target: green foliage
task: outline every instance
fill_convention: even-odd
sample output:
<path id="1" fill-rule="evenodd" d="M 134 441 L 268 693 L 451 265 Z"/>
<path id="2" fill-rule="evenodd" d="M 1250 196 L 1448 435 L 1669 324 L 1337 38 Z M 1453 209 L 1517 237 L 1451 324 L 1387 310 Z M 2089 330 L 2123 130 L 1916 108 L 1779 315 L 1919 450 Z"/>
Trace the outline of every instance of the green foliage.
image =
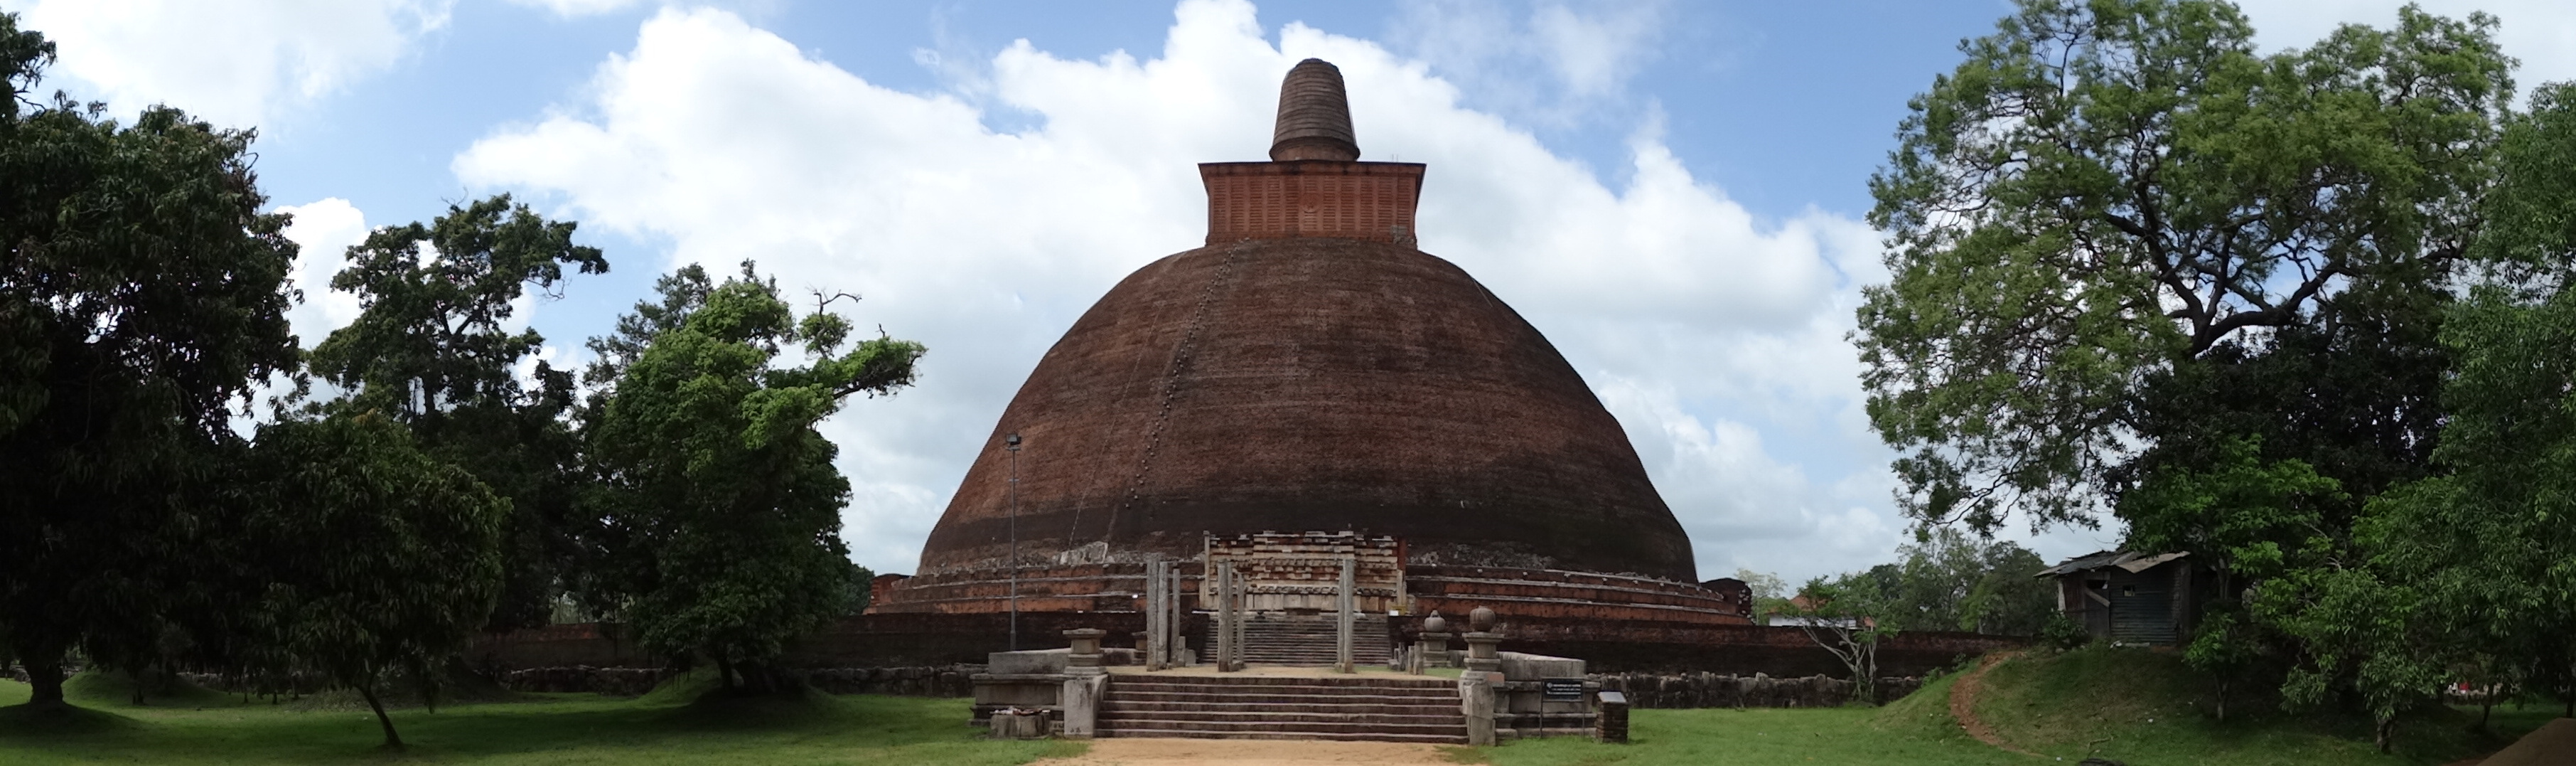
<path id="1" fill-rule="evenodd" d="M 2092 642 L 2093 638 L 2085 627 L 2061 611 L 2052 615 L 2043 625 L 2039 633 L 2040 642 L 2042 646 L 2063 650 L 2078 648 Z"/>
<path id="2" fill-rule="evenodd" d="M 468 473 L 420 452 L 406 428 L 372 412 L 313 421 L 287 420 L 260 428 L 250 465 L 252 474 L 263 478 L 247 530 L 261 545 L 263 569 L 274 578 L 261 596 L 280 643 L 302 665 L 358 690 L 377 711 L 388 746 L 401 745 L 375 694 L 380 681 L 393 672 L 407 672 L 413 682 L 431 690 L 447 657 L 464 649 L 468 635 L 489 615 L 501 579 L 500 534 L 508 506 Z"/>
<path id="3" fill-rule="evenodd" d="M 2497 120 L 2510 96 L 2509 61 L 2493 45 L 2491 17 L 2451 21 L 2406 8 L 2389 31 L 2347 25 L 2312 47 L 2259 56 L 2241 13 L 2215 0 L 2025 0 L 1993 35 L 1963 43 L 1966 61 L 1913 102 L 1888 167 L 1872 179 L 1874 225 L 1889 233 L 1891 284 L 1866 289 L 1857 333 L 1874 427 L 1898 450 L 1905 511 L 1929 525 L 1957 519 L 1984 530 L 2018 509 L 2036 524 L 2092 524 L 2134 448 L 2166 437 L 2131 420 L 2143 386 L 2156 372 L 2190 364 L 2227 342 L 2262 343 L 2262 330 L 2317 325 L 2330 295 L 2375 295 L 2381 282 L 2412 285 L 2439 278 L 2462 253 Z"/>
<path id="4" fill-rule="evenodd" d="M 1879 642 L 1901 631 L 1893 617 L 1901 607 L 1890 595 L 1886 582 L 1866 574 L 1811 578 L 1787 604 L 1789 617 L 1812 641 L 1842 662 L 1853 679 L 1853 699 L 1862 701 L 1875 700 L 1876 654 Z"/>
<path id="5" fill-rule="evenodd" d="M 758 277 L 747 262 L 742 275 L 715 285 L 694 265 L 661 281 L 664 298 L 620 322 L 621 335 L 593 342 L 604 358 L 593 379 L 614 379 L 595 407 L 588 441 L 605 485 L 595 501 L 605 523 L 596 540 L 604 565 L 583 596 L 589 604 L 615 604 L 649 649 L 675 656 L 694 656 L 717 664 L 729 684 L 737 666 L 758 666 L 782 652 L 788 641 L 847 611 L 855 570 L 837 533 L 849 485 L 832 464 L 835 448 L 814 429 L 848 395 L 889 393 L 910 383 L 921 345 L 880 336 L 840 352 L 848 324 L 836 318 L 797 317 L 771 282 Z M 802 344 L 811 361 L 803 367 L 778 365 L 780 350 Z"/>
<path id="6" fill-rule="evenodd" d="M 1919 542 L 1899 547 L 1897 563 L 1872 568 L 1866 578 L 1881 590 L 1877 598 L 1888 606 L 1884 618 L 1905 630 L 1960 631 L 2016 635 L 2036 635 L 2056 611 L 2053 582 L 2033 576 L 2047 565 L 2038 555 L 2010 541 L 1979 540 L 1954 528 L 1927 529 Z"/>
<path id="7" fill-rule="evenodd" d="M 532 391 L 513 372 L 545 342 L 534 329 L 507 330 L 516 303 L 532 288 L 552 293 L 570 265 L 583 273 L 603 273 L 608 265 L 598 249 L 572 243 L 575 223 L 548 221 L 503 195 L 450 209 L 427 226 L 418 223 L 381 228 L 348 252 L 349 267 L 334 277 L 332 288 L 357 295 L 364 310 L 351 325 L 333 332 L 312 354 L 313 371 L 349 392 L 333 409 L 390 412 L 413 430 L 425 450 L 463 467 L 510 501 L 505 552 L 506 590 L 487 627 L 496 630 L 544 624 L 579 555 L 574 499 L 579 478 L 580 444 L 568 415 L 574 404 L 572 375 L 539 360 L 534 363 Z"/>
<path id="8" fill-rule="evenodd" d="M 25 110 L 17 95 L 33 91 L 53 47 L 0 13 L 0 70 L 10 93 L 0 117 L 0 347 L 0 640 L 39 677 L 38 702 L 60 702 L 59 659 L 76 645 L 95 645 L 120 659 L 161 642 L 172 602 L 186 590 L 181 562 L 201 510 L 186 499 L 208 480 L 206 455 L 238 440 L 229 429 L 233 401 L 245 402 L 256 383 L 295 369 L 297 356 L 284 314 L 291 298 L 284 284 L 296 247 L 281 235 L 287 216 L 266 213 L 250 167 L 253 132 L 217 129 L 170 108 L 146 108 L 130 126 L 60 98 Z"/>

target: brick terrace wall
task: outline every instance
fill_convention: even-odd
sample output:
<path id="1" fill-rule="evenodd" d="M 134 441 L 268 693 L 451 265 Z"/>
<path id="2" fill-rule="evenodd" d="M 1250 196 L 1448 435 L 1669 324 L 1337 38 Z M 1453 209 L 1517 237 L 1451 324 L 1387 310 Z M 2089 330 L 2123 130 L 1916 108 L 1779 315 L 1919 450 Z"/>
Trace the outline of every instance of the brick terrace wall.
<path id="1" fill-rule="evenodd" d="M 1137 610 L 1141 601 L 1145 565 L 1132 562 L 1099 563 L 1024 567 L 1018 577 L 1019 607 L 1024 615 L 1037 612 L 1062 613 Z M 872 580 L 870 613 L 992 613 L 1007 610 L 1012 584 L 1009 569 L 996 568 L 904 577 L 885 575 Z M 1192 564 L 1188 576 L 1195 580 L 1197 568 Z"/>
<path id="2" fill-rule="evenodd" d="M 1008 613 L 946 614 L 933 612 L 848 616 L 792 646 L 781 664 L 799 668 L 930 667 L 984 663 L 989 653 L 1008 650 Z M 612 638 L 618 627 L 582 624 L 521 631 L 481 640 L 467 654 L 477 668 L 496 678 L 512 670 L 554 667 L 634 668 L 665 667 L 668 663 Z M 1062 631 L 1075 628 L 1096 628 L 1110 631 L 1104 646 L 1127 648 L 1134 633 L 1145 629 L 1141 612 L 1054 613 L 1032 612 L 1019 615 L 1022 649 L 1047 649 L 1068 646 Z M 1184 636 L 1205 635 L 1205 615 L 1188 615 L 1181 626 Z"/>
<path id="3" fill-rule="evenodd" d="M 1413 613 L 1426 615 L 1435 610 L 1456 622 L 1477 606 L 1488 607 L 1507 617 L 1604 622 L 1666 622 L 1750 625 L 1750 607 L 1734 594 L 1712 590 L 1701 585 L 1641 577 L 1557 570 L 1493 567 L 1416 565 L 1406 568 L 1406 583 L 1413 596 Z"/>
<path id="4" fill-rule="evenodd" d="M 1843 664 L 1796 627 L 1602 621 L 1521 616 L 1502 613 L 1500 629 L 1506 634 L 1502 650 L 1586 659 L 1591 671 L 1607 673 L 1635 672 L 1658 673 L 1703 672 L 1747 676 L 1757 673 L 1778 677 L 1848 676 Z M 1882 643 L 1877 655 L 1881 675 L 1920 676 L 1995 650 L 2028 646 L 2029 638 L 1966 633 L 1921 631 L 1900 633 Z"/>
<path id="5" fill-rule="evenodd" d="M 1585 659 L 1594 673 L 1697 673 L 1744 676 L 1760 673 L 1775 677 L 1846 676 L 1847 669 L 1795 627 L 1601 621 L 1579 618 L 1547 618 L 1503 613 L 1504 650 Z M 983 663 L 988 653 L 1006 649 L 1008 614 L 900 613 L 848 617 L 794 647 L 784 664 L 802 668 L 927 667 Z M 614 626 L 566 625 L 484 639 L 468 655 L 489 674 L 541 667 L 660 667 L 667 664 L 613 638 Z M 1905 632 L 1887 640 L 1879 651 L 1880 672 L 1889 676 L 1920 676 L 1956 664 L 1960 659 L 2029 644 L 2026 638 L 1943 632 Z M 1065 647 L 1062 630 L 1086 626 L 1110 631 L 1106 646 L 1126 647 L 1143 627 L 1143 614 L 1134 612 L 1022 613 L 1022 649 Z M 1180 628 L 1184 636 L 1205 636 L 1208 615 L 1190 614 Z M 1418 629 L 1419 618 L 1400 617 L 1390 621 L 1390 631 L 1408 635 Z"/>

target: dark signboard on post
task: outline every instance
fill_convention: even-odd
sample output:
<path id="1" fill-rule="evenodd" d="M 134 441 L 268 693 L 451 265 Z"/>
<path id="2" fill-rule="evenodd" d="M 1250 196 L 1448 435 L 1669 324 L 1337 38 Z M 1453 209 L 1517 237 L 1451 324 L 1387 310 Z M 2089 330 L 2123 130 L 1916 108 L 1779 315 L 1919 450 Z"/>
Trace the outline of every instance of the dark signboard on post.
<path id="1" fill-rule="evenodd" d="M 1543 699 L 1549 701 L 1581 701 L 1584 696 L 1584 679 L 1579 677 L 1572 678 L 1550 678 L 1542 679 L 1542 689 Z"/>

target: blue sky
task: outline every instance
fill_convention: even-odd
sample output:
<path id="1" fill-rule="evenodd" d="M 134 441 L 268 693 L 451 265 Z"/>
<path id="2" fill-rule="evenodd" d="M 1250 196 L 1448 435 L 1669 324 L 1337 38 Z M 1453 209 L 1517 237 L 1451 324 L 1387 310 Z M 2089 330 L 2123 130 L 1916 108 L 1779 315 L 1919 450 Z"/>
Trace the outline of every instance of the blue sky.
<path id="1" fill-rule="evenodd" d="M 921 386 L 892 398 L 859 402 L 826 426 L 857 489 L 844 523 L 856 558 L 879 571 L 904 572 L 1012 389 L 1070 321 L 1128 270 L 1196 243 L 1204 214 L 1191 163 L 1261 158 L 1278 77 L 1294 59 L 1319 54 L 1345 68 L 1367 158 L 1430 162 L 1423 214 L 1424 249 L 1462 264 L 1546 331 L 1618 416 L 1696 544 L 1704 578 L 1747 567 L 1799 578 L 1882 562 L 1904 538 L 1888 496 L 1887 455 L 1864 426 L 1846 333 L 1859 286 L 1881 278 L 1865 180 L 1885 155 L 1908 98 L 1957 61 L 1955 45 L 2010 11 L 2005 2 L 1322 2 L 936 3 L 391 0 L 214 4 L 163 0 L 0 0 L 63 48 L 46 84 L 124 111 L 157 101 L 260 132 L 258 171 L 274 204 L 297 212 L 309 301 L 295 317 L 309 344 L 355 310 L 322 287 L 341 250 L 371 227 L 431 218 L 447 204 L 505 191 L 583 225 L 580 238 L 607 250 L 613 273 L 570 280 L 561 299 L 525 307 L 563 365 L 673 265 L 758 259 L 792 288 L 823 287 L 866 295 L 851 318 L 931 345 Z M 2543 2 L 2429 2 L 2435 12 L 2496 11 L 2526 84 L 2576 74 L 2576 12 Z M 2342 21 L 2387 24 L 2397 4 L 2364 0 L 2258 0 L 2247 7 L 2268 46 L 2302 45 Z M 2115 532 L 2057 531 L 2031 540 L 2051 558 L 2104 547 Z"/>

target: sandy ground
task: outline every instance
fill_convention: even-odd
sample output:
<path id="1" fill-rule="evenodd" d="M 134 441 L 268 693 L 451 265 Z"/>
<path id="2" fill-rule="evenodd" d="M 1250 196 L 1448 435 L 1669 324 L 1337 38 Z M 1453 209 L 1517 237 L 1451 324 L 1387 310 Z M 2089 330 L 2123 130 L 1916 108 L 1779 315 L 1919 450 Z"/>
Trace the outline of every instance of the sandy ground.
<path id="1" fill-rule="evenodd" d="M 1046 759 L 1034 762 L 1030 766 L 1117 766 L 1127 764 L 1221 764 L 1225 766 L 1343 766 L 1372 765 L 1407 766 L 1451 764 L 1436 745 L 1404 743 L 1271 740 L 1232 740 L 1111 738 L 1092 741 L 1088 754 L 1073 758 Z"/>

